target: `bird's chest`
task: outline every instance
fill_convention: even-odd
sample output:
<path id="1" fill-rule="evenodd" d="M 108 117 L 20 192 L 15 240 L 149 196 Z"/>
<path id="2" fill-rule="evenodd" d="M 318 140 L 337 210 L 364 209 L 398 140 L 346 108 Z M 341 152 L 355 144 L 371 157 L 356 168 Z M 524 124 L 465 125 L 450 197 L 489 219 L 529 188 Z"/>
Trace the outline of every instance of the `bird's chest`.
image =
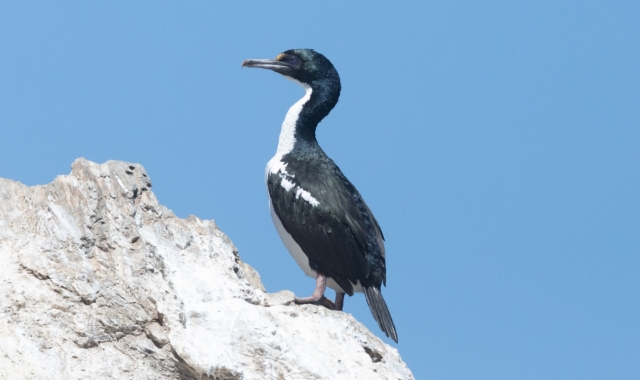
<path id="1" fill-rule="evenodd" d="M 265 182 L 267 182 L 270 174 L 277 174 L 278 172 L 282 172 L 286 173 L 286 164 L 282 162 L 282 155 L 277 154 L 270 159 L 266 166 L 265 171 Z"/>

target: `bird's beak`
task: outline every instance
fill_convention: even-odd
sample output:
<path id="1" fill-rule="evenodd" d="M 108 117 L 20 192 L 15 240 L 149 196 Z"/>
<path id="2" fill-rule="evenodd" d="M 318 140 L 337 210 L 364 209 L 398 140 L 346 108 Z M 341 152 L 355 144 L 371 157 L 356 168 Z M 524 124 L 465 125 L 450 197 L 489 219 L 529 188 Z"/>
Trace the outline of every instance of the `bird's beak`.
<path id="1" fill-rule="evenodd" d="M 295 68 L 291 65 L 280 61 L 268 59 L 248 59 L 242 63 L 241 67 L 258 68 L 268 69 L 281 74 L 290 76 L 294 74 Z"/>

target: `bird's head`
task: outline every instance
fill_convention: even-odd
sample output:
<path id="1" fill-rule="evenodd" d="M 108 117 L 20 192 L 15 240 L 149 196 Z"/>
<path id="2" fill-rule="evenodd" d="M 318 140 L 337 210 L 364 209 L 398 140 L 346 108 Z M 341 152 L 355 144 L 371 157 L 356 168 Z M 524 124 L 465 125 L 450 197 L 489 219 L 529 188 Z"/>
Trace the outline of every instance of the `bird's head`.
<path id="1" fill-rule="evenodd" d="M 327 80 L 339 82 L 339 76 L 333 65 L 325 56 L 310 49 L 291 49 L 280 54 L 274 59 L 250 59 L 246 60 L 242 63 L 242 67 L 259 68 L 269 69 L 304 84 L 312 86 L 314 82 Z"/>

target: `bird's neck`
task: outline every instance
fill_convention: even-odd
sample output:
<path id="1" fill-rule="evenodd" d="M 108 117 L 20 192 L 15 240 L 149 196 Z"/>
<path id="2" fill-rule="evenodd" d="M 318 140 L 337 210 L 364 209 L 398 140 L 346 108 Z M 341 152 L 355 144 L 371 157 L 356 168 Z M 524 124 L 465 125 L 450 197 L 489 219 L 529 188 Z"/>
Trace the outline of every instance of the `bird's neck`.
<path id="1" fill-rule="evenodd" d="M 327 80 L 315 81 L 311 85 L 298 82 L 305 91 L 305 95 L 292 106 L 289 110 L 282 125 L 277 152 L 276 154 L 281 156 L 290 152 L 298 145 L 303 144 L 317 144 L 315 133 L 318 123 L 331 111 L 338 101 L 341 89 L 339 80 Z"/>

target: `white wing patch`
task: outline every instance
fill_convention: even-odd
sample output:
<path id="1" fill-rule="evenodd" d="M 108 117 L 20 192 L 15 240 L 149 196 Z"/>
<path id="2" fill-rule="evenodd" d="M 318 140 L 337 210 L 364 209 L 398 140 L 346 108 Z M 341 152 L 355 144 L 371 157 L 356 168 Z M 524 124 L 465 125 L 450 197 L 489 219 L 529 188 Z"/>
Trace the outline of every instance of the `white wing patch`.
<path id="1" fill-rule="evenodd" d="M 302 188 L 298 185 L 294 184 L 289 178 L 293 179 L 295 177 L 286 172 L 286 165 L 280 161 L 277 163 L 272 162 L 278 157 L 274 157 L 274 159 L 270 160 L 267 166 L 266 171 L 266 178 L 270 173 L 274 173 L 274 167 L 278 169 L 275 172 L 275 174 L 282 178 L 280 183 L 281 187 L 288 191 L 295 191 L 295 196 L 298 200 L 300 197 L 316 208 L 320 203 L 317 199 L 313 197 L 310 193 Z"/>
<path id="2" fill-rule="evenodd" d="M 290 181 L 285 177 L 283 177 L 281 182 L 281 186 L 286 190 L 289 191 L 296 185 Z"/>
<path id="3" fill-rule="evenodd" d="M 297 199 L 301 197 L 313 206 L 316 207 L 320 204 L 318 200 L 316 199 L 307 191 L 298 186 L 297 185 L 296 195 L 296 199 Z"/>

